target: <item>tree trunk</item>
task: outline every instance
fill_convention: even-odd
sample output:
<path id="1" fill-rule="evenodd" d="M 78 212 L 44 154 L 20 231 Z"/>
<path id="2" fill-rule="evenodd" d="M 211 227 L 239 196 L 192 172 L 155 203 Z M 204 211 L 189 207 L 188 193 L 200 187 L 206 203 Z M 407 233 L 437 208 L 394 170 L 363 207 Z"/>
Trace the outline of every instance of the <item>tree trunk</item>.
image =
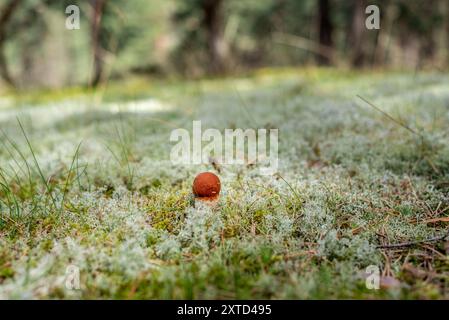
<path id="1" fill-rule="evenodd" d="M 444 39 L 442 42 L 444 47 L 442 51 L 443 51 L 442 59 L 443 61 L 443 66 L 448 67 L 449 65 L 449 4 L 447 1 L 443 1 L 442 9 L 444 13 L 445 18 L 444 19 L 444 32 L 445 34 L 443 35 Z"/>
<path id="2" fill-rule="evenodd" d="M 96 87 L 100 83 L 102 79 L 104 62 L 103 49 L 101 46 L 99 38 L 100 34 L 101 24 L 101 20 L 105 5 L 106 0 L 91 0 L 91 4 L 93 8 L 93 14 L 91 24 L 91 38 L 93 54 L 93 72 L 90 84 L 91 86 Z"/>
<path id="3" fill-rule="evenodd" d="M 385 2 L 384 6 L 380 8 L 383 16 L 381 29 L 377 31 L 377 37 L 376 46 L 374 52 L 373 61 L 372 65 L 383 66 L 387 65 L 388 61 L 389 52 L 394 50 L 392 43 L 391 45 L 392 40 L 393 28 L 398 13 L 396 8 L 392 2 Z"/>
<path id="4" fill-rule="evenodd" d="M 361 67 L 365 63 L 366 57 L 363 46 L 363 41 L 366 29 L 365 24 L 365 16 L 366 0 L 352 0 L 352 19 L 348 42 L 350 50 L 352 51 L 350 55 L 351 65 L 355 67 Z"/>
<path id="5" fill-rule="evenodd" d="M 0 20 L 0 75 L 3 80 L 10 85 L 14 87 L 15 85 L 14 81 L 9 71 L 8 66 L 4 52 L 4 45 L 7 37 L 6 33 L 6 29 L 7 25 L 11 19 L 21 0 L 10 0 L 5 6 L 5 7 L 1 9 Z"/>
<path id="6" fill-rule="evenodd" d="M 222 73 L 226 71 L 226 63 L 228 52 L 227 44 L 226 44 L 223 33 L 223 14 L 222 10 L 223 4 L 223 0 L 203 0 L 202 7 L 204 16 L 203 23 L 207 33 L 207 42 L 210 61 L 210 68 L 213 73 Z"/>
<path id="7" fill-rule="evenodd" d="M 329 0 L 319 0 L 318 5 L 318 26 L 319 44 L 322 46 L 332 48 L 333 46 L 332 34 L 333 32 L 333 26 L 330 15 L 330 9 Z M 331 58 L 320 55 L 316 57 L 319 65 L 331 65 Z"/>

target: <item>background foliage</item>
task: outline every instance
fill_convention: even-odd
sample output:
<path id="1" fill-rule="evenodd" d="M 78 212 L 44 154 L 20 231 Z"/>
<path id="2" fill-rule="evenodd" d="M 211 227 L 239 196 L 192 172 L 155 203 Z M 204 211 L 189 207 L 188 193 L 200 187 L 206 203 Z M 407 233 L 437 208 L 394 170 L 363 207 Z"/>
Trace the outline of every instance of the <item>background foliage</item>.
<path id="1" fill-rule="evenodd" d="M 237 73 L 258 67 L 320 64 L 364 68 L 384 67 L 403 68 L 446 68 L 449 60 L 449 3 L 444 0 L 377 0 L 368 2 L 364 0 L 258 0 L 195 0 L 191 1 L 171 0 L 93 0 L 87 1 L 3 0 L 0 7 L 3 18 L 0 23 L 0 60 L 3 82 L 20 88 L 33 86 L 60 87 L 71 85 L 97 84 L 110 77 L 119 78 L 137 74 L 164 76 L 181 75 L 195 77 L 207 74 Z M 81 10 L 81 30 L 67 30 L 65 26 L 65 7 L 70 4 L 77 4 Z M 368 4 L 376 4 L 381 10 L 381 30 L 366 30 L 365 25 L 365 9 Z M 94 57 L 98 57 L 99 74 L 95 74 Z"/>

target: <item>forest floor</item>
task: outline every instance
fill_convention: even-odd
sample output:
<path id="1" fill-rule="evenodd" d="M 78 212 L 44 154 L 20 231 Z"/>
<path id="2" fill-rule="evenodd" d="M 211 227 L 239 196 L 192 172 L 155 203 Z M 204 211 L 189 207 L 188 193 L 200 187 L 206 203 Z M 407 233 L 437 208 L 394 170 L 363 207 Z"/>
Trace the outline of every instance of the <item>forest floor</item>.
<path id="1" fill-rule="evenodd" d="M 76 89 L 5 96 L 0 101 L 0 298 L 130 299 L 179 298 L 227 299 L 292 298 L 316 299 L 325 298 L 449 298 L 449 243 L 447 238 L 449 223 L 449 75 L 439 73 L 355 72 L 326 69 L 262 70 L 245 77 L 186 82 L 137 80 L 112 84 L 92 95 Z M 192 120 L 201 120 L 204 128 L 279 128 L 279 175 L 263 175 L 257 166 L 220 166 L 220 172 L 212 165 L 173 165 L 170 160 L 170 132 L 175 128 L 192 129 Z M 203 171 L 214 171 L 222 180 L 222 193 L 219 205 L 212 209 L 193 208 L 191 185 L 195 175 Z M 382 287 L 378 290 L 367 288 L 365 277 L 377 268 L 380 273 Z"/>

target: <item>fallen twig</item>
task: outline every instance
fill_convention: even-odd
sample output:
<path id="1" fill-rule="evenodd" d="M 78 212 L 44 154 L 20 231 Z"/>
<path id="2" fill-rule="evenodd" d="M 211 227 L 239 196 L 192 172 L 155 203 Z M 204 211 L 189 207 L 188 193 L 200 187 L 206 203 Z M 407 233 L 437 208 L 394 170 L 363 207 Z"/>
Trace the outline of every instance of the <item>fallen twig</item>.
<path id="1" fill-rule="evenodd" d="M 400 243 L 394 244 L 380 245 L 376 246 L 376 248 L 383 249 L 393 249 L 398 248 L 409 247 L 425 243 L 442 241 L 448 237 L 449 237 L 449 229 L 448 232 L 443 235 L 438 236 L 418 241 L 413 241 Z"/>

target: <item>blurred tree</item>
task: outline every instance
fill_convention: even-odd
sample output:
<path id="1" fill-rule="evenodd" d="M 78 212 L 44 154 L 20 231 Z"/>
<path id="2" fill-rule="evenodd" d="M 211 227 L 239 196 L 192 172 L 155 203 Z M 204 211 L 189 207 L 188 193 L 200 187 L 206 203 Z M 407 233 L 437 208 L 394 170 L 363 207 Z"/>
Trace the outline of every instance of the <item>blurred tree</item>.
<path id="1" fill-rule="evenodd" d="M 333 32 L 333 24 L 331 19 L 331 15 L 330 6 L 329 0 L 318 0 L 317 12 L 317 16 L 318 34 L 319 34 L 318 41 L 321 46 L 329 48 L 333 48 L 333 40 L 332 36 Z M 331 59 L 325 55 L 317 55 L 317 62 L 322 65 L 331 65 Z"/>
<path id="2" fill-rule="evenodd" d="M 226 69 L 226 61 L 228 54 L 228 48 L 223 35 L 223 0 L 201 0 L 201 6 L 203 13 L 203 24 L 207 32 L 207 39 L 211 70 L 214 73 L 223 73 Z"/>
<path id="3" fill-rule="evenodd" d="M 13 17 L 14 13 L 19 6 L 21 0 L 11 0 L 7 3 L 1 8 L 0 15 L 0 75 L 5 82 L 12 86 L 16 86 L 9 71 L 8 64 L 4 52 L 4 45 L 7 38 L 7 28 L 8 24 Z"/>
<path id="4" fill-rule="evenodd" d="M 441 4 L 442 11 L 445 15 L 444 22 L 444 28 L 445 34 L 442 35 L 443 39 L 442 41 L 444 45 L 444 49 L 443 47 L 444 52 L 443 56 L 444 62 L 444 66 L 448 67 L 449 63 L 449 3 L 448 1 L 442 0 L 442 6 Z"/>
<path id="5" fill-rule="evenodd" d="M 91 29 L 91 37 L 93 57 L 93 71 L 91 80 L 90 85 L 96 87 L 100 82 L 102 80 L 104 60 L 104 50 L 101 44 L 99 39 L 100 35 L 101 23 L 103 13 L 107 0 L 90 0 L 92 8 Z"/>
<path id="6" fill-rule="evenodd" d="M 203 48 L 207 52 L 208 64 L 207 72 L 214 74 L 226 72 L 229 47 L 224 38 L 224 0 L 193 0 L 188 2 L 184 1 L 178 7 L 174 15 L 174 21 L 179 25 L 185 25 L 195 23 L 196 28 L 188 29 L 184 34 L 181 45 L 184 50 L 187 46 L 190 50 L 195 50 Z"/>
<path id="7" fill-rule="evenodd" d="M 352 51 L 351 54 L 350 63 L 355 67 L 359 67 L 364 64 L 366 59 L 366 55 L 364 51 L 365 47 L 363 41 L 365 37 L 365 29 L 366 31 L 365 22 L 366 17 L 365 10 L 367 4 L 366 0 L 351 0 L 352 10 L 351 29 L 348 34 L 349 44 Z"/>

